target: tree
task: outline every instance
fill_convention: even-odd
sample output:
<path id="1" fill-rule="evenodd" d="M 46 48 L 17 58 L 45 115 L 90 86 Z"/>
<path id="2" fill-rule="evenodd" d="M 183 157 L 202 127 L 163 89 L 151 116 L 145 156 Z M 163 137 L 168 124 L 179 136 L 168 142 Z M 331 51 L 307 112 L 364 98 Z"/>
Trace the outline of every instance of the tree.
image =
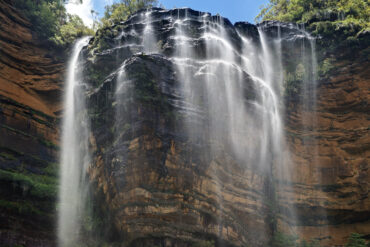
<path id="1" fill-rule="evenodd" d="M 359 0 L 328 0 L 324 1 L 320 0 L 270 0 L 270 3 L 266 6 L 261 8 L 260 14 L 256 17 L 256 21 L 271 20 L 277 20 L 291 22 L 306 22 L 312 20 L 312 18 L 317 18 L 322 19 L 330 17 L 331 19 L 335 19 L 339 21 L 344 21 L 359 22 L 368 27 L 370 20 L 370 10 L 369 1 Z"/>
<path id="2" fill-rule="evenodd" d="M 89 35 L 93 35 L 94 32 L 90 29 L 85 26 L 82 20 L 79 16 L 75 15 L 72 15 L 68 14 L 68 20 L 65 24 L 60 27 L 60 32 L 56 35 L 54 37 L 60 45 L 64 45 L 73 43 L 76 39 L 78 37 L 86 36 Z"/>
<path id="3" fill-rule="evenodd" d="M 32 23 L 32 27 L 40 38 L 50 41 L 57 46 L 64 47 L 73 42 L 77 38 L 85 35 L 89 35 L 93 34 L 92 30 L 86 27 L 79 17 L 67 14 L 64 3 L 69 1 L 51 0 L 15 0 L 14 3 L 15 7 L 24 13 L 25 17 Z M 81 0 L 73 0 L 77 1 L 81 2 Z"/>
<path id="4" fill-rule="evenodd" d="M 343 40 L 354 40 L 360 33 L 370 31 L 370 6 L 369 1 L 361 0 L 277 0 L 271 0 L 267 6 L 262 6 L 259 14 L 255 19 L 257 22 L 269 20 L 276 20 L 286 22 L 307 23 L 306 28 L 315 34 L 331 37 L 332 40 L 338 39 Z"/>
<path id="5" fill-rule="evenodd" d="M 122 0 L 119 2 L 105 7 L 105 11 L 104 16 L 101 20 L 101 25 L 103 26 L 107 26 L 119 21 L 123 21 L 127 19 L 130 15 L 139 10 L 143 8 L 148 8 L 153 7 L 158 5 L 158 1 L 156 0 Z"/>

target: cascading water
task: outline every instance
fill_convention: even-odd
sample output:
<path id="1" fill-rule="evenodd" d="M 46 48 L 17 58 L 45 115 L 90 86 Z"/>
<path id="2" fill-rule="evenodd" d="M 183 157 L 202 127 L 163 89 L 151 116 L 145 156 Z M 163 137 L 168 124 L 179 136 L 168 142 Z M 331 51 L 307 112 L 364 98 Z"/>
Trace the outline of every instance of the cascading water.
<path id="1" fill-rule="evenodd" d="M 88 191 L 86 176 L 87 168 L 90 161 L 90 155 L 88 146 L 89 126 L 88 120 L 85 115 L 86 111 L 84 95 L 84 86 L 81 74 L 82 69 L 79 65 L 79 55 L 83 47 L 87 45 L 89 38 L 85 37 L 76 42 L 69 64 L 64 105 L 64 114 L 62 132 L 61 169 L 59 199 L 58 232 L 58 245 L 61 247 L 68 247 L 78 244 L 80 230 L 81 218 L 85 208 L 85 201 Z"/>
<path id="2" fill-rule="evenodd" d="M 209 193 L 214 195 L 216 223 L 218 229 L 206 229 L 207 233 L 216 234 L 219 239 L 226 238 L 229 230 L 230 219 L 226 197 L 229 189 L 225 187 L 225 176 L 232 168 L 219 162 L 218 158 L 226 153 L 243 169 L 251 171 L 252 175 L 246 179 L 254 180 L 254 173 L 258 175 L 254 183 L 263 192 L 253 197 L 253 209 L 257 212 L 256 221 L 263 225 L 262 235 L 266 236 L 272 233 L 275 229 L 265 222 L 271 222 L 271 214 L 279 214 L 285 210 L 285 215 L 289 215 L 288 225 L 297 224 L 294 208 L 286 205 L 280 205 L 282 209 L 272 208 L 279 201 L 293 201 L 292 198 L 279 198 L 280 191 L 287 191 L 294 196 L 290 184 L 292 180 L 288 149 L 285 143 L 283 89 L 287 80 L 283 58 L 283 38 L 279 25 L 273 37 L 262 25 L 255 29 L 254 36 L 249 36 L 234 26 L 222 17 L 183 9 L 165 12 L 157 9 L 142 11 L 133 16 L 115 39 L 115 46 L 106 53 L 115 52 L 116 65 L 120 66 L 98 85 L 96 92 L 102 91 L 100 97 L 96 96 L 96 102 L 102 102 L 104 109 L 114 108 L 114 122 L 111 126 L 110 134 L 105 134 L 101 139 L 113 138 L 112 144 L 101 156 L 107 155 L 113 160 L 110 169 L 114 170 L 110 176 L 123 175 L 131 164 L 127 155 L 129 148 L 127 138 L 142 126 L 140 111 L 147 106 L 139 100 L 154 100 L 154 96 L 145 92 L 156 93 L 167 90 L 163 97 L 184 116 L 178 126 L 184 127 L 184 133 L 180 134 L 193 145 L 202 148 L 211 162 L 207 175 L 212 178 L 211 186 L 207 187 Z M 87 188 L 85 178 L 86 169 L 90 159 L 87 146 L 89 130 L 88 123 L 83 114 L 85 110 L 83 95 L 79 89 L 82 83 L 77 66 L 79 52 L 88 40 L 84 39 L 77 43 L 70 63 L 63 130 L 61 205 L 59 217 L 59 240 L 61 247 L 77 243 L 81 212 L 83 208 Z M 165 84 L 174 78 L 168 78 L 159 85 L 153 85 L 159 75 L 146 76 L 152 73 L 146 62 L 147 56 L 165 67 L 162 58 L 167 56 L 173 68 L 177 84 L 176 90 Z M 315 64 L 314 41 L 304 32 L 294 28 L 294 32 L 302 34 L 305 40 L 310 40 L 311 52 L 308 58 L 302 57 L 302 67 L 313 72 L 304 78 L 303 90 L 315 88 Z M 161 136 L 164 132 L 166 122 L 156 117 L 162 113 L 156 113 L 155 121 L 143 123 L 157 125 L 146 127 Z M 142 78 L 140 90 L 135 89 L 135 76 Z M 170 218 L 176 218 L 179 224 L 183 224 L 182 217 L 174 214 Z M 111 86 L 106 86 L 113 80 L 114 93 L 109 92 Z M 112 205 L 119 211 L 120 207 L 116 200 Z M 118 183 L 123 187 L 127 183 L 121 178 Z M 168 143 L 157 144 L 165 150 Z M 266 238 L 260 237 L 259 243 L 267 242 Z M 239 187 L 232 181 L 226 181 L 234 187 Z M 256 191 L 251 183 L 249 191 Z M 138 62 L 134 71 L 131 65 Z M 164 161 L 159 165 L 166 166 Z"/>
<path id="3" fill-rule="evenodd" d="M 148 10 L 148 11 L 142 14 L 146 17 L 144 19 L 145 27 L 143 33 L 143 41 L 142 43 L 144 52 L 147 53 L 153 53 L 158 52 L 157 44 L 154 33 L 154 30 L 152 26 L 151 11 Z"/>
<path id="4" fill-rule="evenodd" d="M 184 19 L 177 17 L 175 22 L 176 30 L 175 40 L 176 46 L 174 61 L 179 72 L 179 80 L 184 91 L 189 113 L 187 115 L 191 117 L 199 102 L 204 102 L 204 109 L 209 120 L 207 126 L 188 125 L 189 136 L 197 136 L 208 129 L 210 141 L 222 144 L 229 147 L 241 163 L 248 167 L 252 166 L 272 177 L 272 164 L 278 170 L 277 174 L 285 174 L 280 170 L 282 165 L 282 150 L 284 146 L 280 108 L 279 103 L 280 89 L 282 82 L 282 73 L 273 68 L 276 60 L 281 67 L 280 57 L 272 59 L 273 55 L 265 40 L 263 32 L 259 31 L 262 45 L 262 54 L 244 37 L 240 37 L 243 45 L 243 51 L 239 53 L 229 39 L 229 35 L 222 18 L 218 17 L 214 20 L 207 14 L 199 17 L 204 25 L 200 29 L 204 31 L 199 41 L 204 42 L 205 58 L 200 60 L 198 55 L 192 48 L 192 43 L 199 42 L 192 37 L 191 30 L 191 20 L 188 16 L 189 14 L 186 9 Z M 222 184 L 218 182 L 215 186 L 219 196 L 218 202 L 222 212 Z M 256 95 L 248 97 L 246 93 L 247 81 L 251 81 Z M 214 157 L 218 155 L 216 149 L 211 148 L 210 155 Z M 219 215 L 219 225 L 222 225 L 222 215 Z M 250 53 L 252 50 L 255 54 Z M 216 174 L 212 175 L 217 178 Z"/>

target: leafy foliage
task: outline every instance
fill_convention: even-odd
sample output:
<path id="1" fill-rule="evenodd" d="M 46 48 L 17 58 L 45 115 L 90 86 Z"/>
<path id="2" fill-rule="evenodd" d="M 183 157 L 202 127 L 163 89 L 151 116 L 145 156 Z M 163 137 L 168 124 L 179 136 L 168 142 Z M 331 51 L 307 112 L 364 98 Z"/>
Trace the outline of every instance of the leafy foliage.
<path id="1" fill-rule="evenodd" d="M 303 81 L 306 74 L 307 73 L 305 67 L 302 63 L 298 63 L 293 71 L 285 71 L 284 74 L 285 81 L 284 82 L 285 95 L 290 96 L 294 95 L 299 93 L 302 87 Z"/>
<path id="2" fill-rule="evenodd" d="M 67 14 L 63 1 L 57 0 L 40 0 L 36 1 L 32 0 L 16 0 L 14 3 L 17 9 L 21 10 L 33 25 L 32 27 L 41 38 L 49 40 L 55 45 L 63 47 L 73 42 L 76 38 L 87 35 L 92 35 L 93 31 L 85 26 L 79 16 Z"/>
<path id="3" fill-rule="evenodd" d="M 351 234 L 346 245 L 344 246 L 349 247 L 364 247 L 368 246 L 366 244 L 365 238 L 364 240 L 363 235 L 356 233 L 351 233 Z"/>
<path id="4" fill-rule="evenodd" d="M 116 22 L 125 20 L 129 17 L 128 16 L 139 10 L 143 8 L 148 8 L 152 7 L 157 6 L 158 2 L 157 0 L 120 0 L 120 2 L 116 3 L 113 4 L 105 7 L 105 11 L 104 16 L 101 20 L 101 26 L 108 26 Z"/>
<path id="5" fill-rule="evenodd" d="M 68 20 L 66 24 L 65 24 L 60 27 L 60 35 L 56 35 L 55 38 L 56 43 L 62 44 L 68 44 L 73 43 L 76 38 L 88 35 L 93 35 L 94 33 L 93 31 L 85 26 L 81 18 L 76 15 L 72 15 L 68 14 Z"/>
<path id="6" fill-rule="evenodd" d="M 328 73 L 334 69 L 334 67 L 332 63 L 333 63 L 333 59 L 329 58 L 327 58 L 323 60 L 321 65 L 319 69 L 319 72 L 320 76 L 324 76 L 328 74 Z"/>
<path id="7" fill-rule="evenodd" d="M 357 32 L 370 29 L 370 10 L 369 1 L 359 0 L 328 0 L 324 1 L 320 0 L 270 0 L 270 3 L 266 7 L 262 7 L 260 14 L 256 18 L 257 21 L 272 20 L 277 20 L 287 22 L 301 22 L 311 24 L 315 23 L 314 27 L 318 31 L 324 31 L 323 29 L 333 28 L 338 29 L 345 27 L 353 32 Z"/>

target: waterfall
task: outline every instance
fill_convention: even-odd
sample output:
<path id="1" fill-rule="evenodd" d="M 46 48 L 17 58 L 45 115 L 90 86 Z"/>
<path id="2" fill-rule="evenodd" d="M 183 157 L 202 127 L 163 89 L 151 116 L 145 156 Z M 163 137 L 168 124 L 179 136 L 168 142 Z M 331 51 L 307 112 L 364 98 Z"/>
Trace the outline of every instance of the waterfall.
<path id="1" fill-rule="evenodd" d="M 145 49 L 143 49 L 145 53 L 154 53 L 158 52 L 157 44 L 154 33 L 154 28 L 153 30 L 152 23 L 151 12 L 152 11 L 148 10 L 144 13 L 143 12 L 145 27 L 143 33 L 143 39 L 142 44 L 144 48 Z"/>
<path id="2" fill-rule="evenodd" d="M 282 165 L 282 151 L 284 147 L 284 140 L 280 106 L 280 89 L 282 85 L 282 73 L 274 68 L 278 62 L 278 68 L 281 68 L 281 57 L 273 58 L 273 53 L 269 50 L 279 48 L 279 43 L 273 48 L 268 47 L 263 31 L 259 30 L 262 52 L 245 37 L 238 35 L 242 42 L 243 49 L 239 52 L 230 39 L 229 32 L 222 17 L 213 18 L 209 15 L 205 14 L 199 17 L 190 16 L 185 8 L 185 16 L 182 20 L 178 16 L 175 22 L 176 32 L 174 39 L 176 44 L 175 56 L 173 60 L 176 66 L 187 103 L 185 109 L 189 118 L 187 129 L 189 137 L 199 137 L 201 133 L 209 131 L 209 141 L 218 143 L 227 147 L 233 152 L 239 162 L 246 167 L 253 167 L 258 171 L 264 173 L 272 181 L 272 166 L 279 170 L 276 174 L 285 174 L 280 170 Z M 191 24 L 191 18 L 198 18 L 203 26 L 199 28 L 204 31 L 199 39 L 204 42 L 205 52 L 204 58 L 200 58 L 192 48 L 192 43 L 201 42 L 192 37 Z M 220 227 L 222 227 L 222 217 L 223 185 L 214 172 L 213 177 L 217 181 L 215 188 L 221 213 L 218 217 Z M 202 112 L 207 116 L 208 122 L 206 126 L 200 126 L 192 123 L 193 113 Z M 216 158 L 219 147 L 211 147 L 210 156 Z M 253 88 L 248 88 L 248 83 L 252 84 Z M 229 167 L 223 167 L 226 171 Z M 220 230 L 220 238 L 223 231 Z"/>
<path id="3" fill-rule="evenodd" d="M 87 37 L 79 40 L 75 44 L 71 58 L 69 62 L 67 80 L 64 103 L 64 113 L 62 131 L 61 167 L 59 201 L 58 230 L 58 245 L 61 247 L 67 247 L 77 245 L 80 231 L 81 217 L 84 212 L 84 206 L 88 188 L 87 189 L 86 173 L 90 158 L 88 144 L 89 128 L 89 124 L 85 114 L 86 109 L 84 95 L 84 86 L 81 71 L 79 56 L 83 47 L 87 45 L 89 38 Z"/>
<path id="4" fill-rule="evenodd" d="M 175 131 L 182 130 L 181 141 L 191 156 L 194 148 L 199 148 L 204 156 L 204 172 L 209 180 L 204 186 L 212 204 L 212 223 L 216 226 L 203 231 L 225 240 L 231 227 L 230 218 L 235 217 L 230 211 L 230 192 L 225 184 L 239 188 L 228 176 L 236 171 L 242 171 L 239 177 L 258 180 L 247 183 L 245 197 L 250 196 L 252 215 L 262 231 L 258 237 L 259 244 L 267 242 L 280 223 L 270 217 L 290 218 L 283 222 L 289 227 L 298 223 L 294 207 L 293 172 L 289 150 L 286 143 L 284 99 L 287 79 L 287 67 L 284 62 L 286 45 L 289 41 L 279 25 L 272 31 L 262 24 L 255 27 L 255 32 L 251 35 L 221 17 L 185 9 L 170 10 L 150 9 L 139 12 L 128 19 L 120 28 L 113 42 L 106 42 L 110 47 L 96 55 L 94 59 L 103 61 L 118 68 L 104 68 L 104 81 L 95 82 L 98 86 L 90 91 L 94 102 L 102 102 L 104 109 L 95 116 L 100 118 L 99 131 L 94 131 L 94 123 L 90 134 L 83 91 L 84 86 L 79 65 L 79 53 L 88 41 L 87 37 L 76 43 L 69 66 L 63 126 L 59 226 L 59 243 L 61 247 L 79 244 L 79 234 L 88 188 L 85 176 L 90 160 L 88 145 L 89 134 L 100 136 L 108 146 L 97 148 L 106 168 L 106 179 L 121 179 L 112 190 L 115 194 L 111 197 L 109 188 L 103 188 L 107 200 L 113 200 L 107 208 L 112 207 L 119 212 L 121 199 L 127 195 L 118 190 L 130 182 L 124 181 L 125 169 L 134 165 L 130 160 L 130 152 L 143 145 L 141 131 L 147 135 L 156 134 L 164 153 L 178 133 L 167 134 L 167 125 L 176 125 Z M 309 43 L 310 51 L 303 42 L 299 57 L 294 59 L 293 71 L 298 73 L 295 79 L 301 79 L 301 92 L 304 96 L 302 100 L 311 110 L 316 100 L 316 57 L 314 40 L 305 31 L 291 26 L 290 38 Z M 151 112 L 147 122 L 141 111 L 154 102 L 159 94 L 160 102 L 169 100 L 168 112 Z M 148 163 L 148 169 L 166 169 L 166 157 L 159 163 L 156 157 Z M 140 190 L 151 200 L 154 195 L 146 191 L 146 183 L 135 177 L 139 183 Z M 145 124 L 155 125 L 149 134 L 140 129 Z M 180 216 L 172 216 L 169 221 L 175 218 L 180 225 L 188 223 Z M 247 235 L 249 230 L 244 225 L 239 229 L 240 236 Z M 181 113 L 180 117 L 162 117 L 169 112 Z M 188 170 L 196 169 L 196 161 L 191 161 Z M 164 190 L 167 173 L 163 171 L 162 186 Z M 138 191 L 127 196 L 135 203 L 135 195 Z M 131 138 L 136 138 L 138 144 L 130 146 Z M 128 211 L 120 212 L 119 217 L 125 218 Z M 155 177 L 157 172 L 153 170 L 151 177 Z M 174 148 L 172 155 L 184 155 L 176 153 Z M 166 67 L 165 76 L 161 66 Z M 246 238 L 239 241 L 247 243 Z M 152 153 L 142 157 L 151 157 Z M 105 130 L 106 124 L 110 130 Z M 224 164 L 222 159 L 228 159 Z M 109 182 L 103 185 L 109 187 Z"/>

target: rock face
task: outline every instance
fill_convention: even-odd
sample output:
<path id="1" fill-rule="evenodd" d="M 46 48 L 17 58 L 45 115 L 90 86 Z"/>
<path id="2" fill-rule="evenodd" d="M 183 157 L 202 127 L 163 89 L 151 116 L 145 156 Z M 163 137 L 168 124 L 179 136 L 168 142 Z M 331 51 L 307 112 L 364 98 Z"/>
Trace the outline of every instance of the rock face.
<path id="1" fill-rule="evenodd" d="M 208 126 L 209 120 L 200 104 L 199 112 L 193 111 L 190 118 L 186 116 L 183 106 L 185 101 L 179 79 L 179 73 L 171 57 L 176 51 L 173 37 L 176 32 L 172 17 L 189 17 L 194 41 L 191 43 L 201 59 L 205 57 L 205 40 L 201 39 L 203 23 L 199 18 L 203 13 L 187 9 L 165 11 L 155 8 L 151 15 L 153 28 L 157 37 L 161 37 L 156 48 L 163 55 L 142 53 L 142 32 L 147 28 L 142 19 L 146 12 L 140 12 L 133 16 L 126 22 L 98 32 L 97 36 L 90 41 L 90 46 L 84 52 L 87 61 L 85 65 L 85 80 L 92 88 L 89 93 L 88 107 L 90 116 L 95 159 L 89 171 L 96 193 L 95 205 L 102 208 L 96 210 L 103 221 L 103 225 L 112 227 L 101 238 L 123 243 L 127 246 L 195 246 L 200 245 L 243 246 L 249 244 L 255 246 L 265 246 L 274 229 L 270 223 L 271 219 L 269 202 L 270 186 L 268 177 L 261 171 L 251 165 L 246 167 L 241 164 L 231 150 L 224 146 L 222 142 L 210 141 L 211 130 L 206 128 L 200 133 L 195 134 L 195 140 L 190 138 L 186 126 Z M 226 29 L 237 49 L 241 50 L 241 40 L 232 24 L 224 19 Z M 246 83 L 246 89 L 253 93 L 253 86 Z M 249 25 L 240 23 L 240 27 L 246 27 L 244 31 L 248 31 Z M 246 82 L 250 81 L 249 75 L 244 75 Z M 257 30 L 254 25 L 252 29 L 256 34 Z"/>
<path id="2" fill-rule="evenodd" d="M 369 233 L 368 163 L 369 147 L 368 124 L 368 63 L 360 51 L 356 50 L 358 57 L 352 64 L 345 61 L 350 58 L 337 54 L 325 54 L 325 40 L 318 42 L 318 62 L 320 75 L 316 87 L 309 92 L 301 89 L 285 94 L 285 123 L 293 175 L 290 181 L 279 181 L 283 185 L 275 190 L 268 176 L 253 166 L 242 166 L 231 150 L 220 143 L 209 141 L 209 129 L 197 134 L 197 142 L 192 141 L 186 136 L 184 111 L 181 107 L 184 100 L 178 78 L 179 73 L 171 58 L 176 52 L 173 37 L 176 33 L 174 19 L 186 17 L 192 28 L 191 44 L 200 60 L 205 57 L 205 44 L 201 37 L 202 20 L 198 17 L 206 15 L 189 9 L 169 10 L 153 9 L 151 13 L 151 24 L 158 42 L 154 48 L 161 55 L 144 53 L 143 38 L 147 30 L 144 12 L 139 12 L 124 22 L 98 32 L 84 52 L 86 60 L 85 78 L 92 88 L 89 92 L 89 112 L 92 122 L 92 137 L 95 160 L 89 172 L 96 191 L 96 213 L 103 221 L 102 225 L 112 227 L 104 232 L 99 228 L 103 238 L 115 242 L 125 242 L 125 246 L 190 246 L 198 244 L 224 246 L 266 246 L 275 231 L 294 231 L 307 240 L 318 238 L 323 246 L 344 245 L 350 232 Z M 302 33 L 293 25 L 274 22 L 260 24 L 269 38 L 281 35 L 284 67 L 288 67 L 296 62 L 291 58 L 302 50 Z M 240 33 L 248 37 L 259 46 L 259 33 L 256 26 L 246 23 L 236 23 L 234 27 L 227 19 L 222 19 L 231 42 L 236 51 L 241 51 Z M 317 103 L 306 108 L 302 106 L 307 94 L 317 91 Z M 193 123 L 207 126 L 206 116 L 194 113 L 191 117 Z M 331 58 L 331 68 L 324 72 L 320 69 L 328 64 L 326 58 Z M 254 90 L 245 76 L 246 86 L 250 92 Z M 279 202 L 270 201 L 275 192 Z"/>
<path id="3" fill-rule="evenodd" d="M 279 203 L 294 208 L 298 222 L 292 229 L 306 239 L 319 239 L 322 246 L 342 246 L 347 240 L 349 233 L 358 232 L 364 234 L 369 240 L 369 196 L 368 192 L 369 170 L 369 104 L 370 90 L 368 86 L 370 77 L 368 56 L 369 48 L 369 35 L 363 32 L 355 42 L 351 43 L 339 40 L 336 47 L 327 45 L 332 42 L 332 37 L 324 37 L 318 38 L 317 42 L 318 79 L 316 88 L 306 92 L 302 89 L 285 95 L 285 121 L 287 141 L 290 147 L 291 163 L 293 164 L 292 189 L 288 187 L 277 192 L 283 200 Z M 292 46 L 291 41 L 283 45 L 284 65 L 287 68 L 294 59 L 294 54 L 300 51 L 299 46 L 300 42 Z M 308 107 L 304 105 L 304 99 L 311 96 L 306 93 L 315 93 L 316 103 Z M 284 23 L 280 28 L 282 37 L 286 36 L 288 41 L 291 32 Z M 277 31 L 275 22 L 264 23 L 271 34 Z M 279 217 L 282 223 L 289 218 L 289 214 L 282 213 Z"/>
<path id="4" fill-rule="evenodd" d="M 148 30 L 142 18 L 146 12 L 141 11 L 124 22 L 99 31 L 82 54 L 85 59 L 85 81 L 88 86 L 88 111 L 91 121 L 91 144 L 94 160 L 89 170 L 93 191 L 93 218 L 87 227 L 97 233 L 94 238 L 101 246 L 106 242 L 130 246 L 266 246 L 276 231 L 294 231 L 306 239 L 318 238 L 323 246 L 343 246 L 351 232 L 360 232 L 370 239 L 369 170 L 369 81 L 368 42 L 362 43 L 356 50 L 347 46 L 326 54 L 325 40 L 318 42 L 318 61 L 317 104 L 303 107 L 304 90 L 292 87 L 284 99 L 286 139 L 290 150 L 293 176 L 290 181 L 279 181 L 283 186 L 275 187 L 270 176 L 253 165 L 243 166 L 234 153 L 219 141 L 209 141 L 210 130 L 205 127 L 202 133 L 194 132 L 195 140 L 186 135 L 188 121 L 195 125 L 207 126 L 209 119 L 200 111 L 194 111 L 189 119 L 184 117 L 184 100 L 178 78 L 180 72 L 170 57 L 175 53 L 173 36 L 176 32 L 175 26 L 169 17 L 188 18 L 192 32 L 192 46 L 200 60 L 206 56 L 204 40 L 200 38 L 202 23 L 199 18 L 206 13 L 185 9 L 165 11 L 161 9 L 152 9 L 151 24 L 158 41 L 152 48 L 154 53 L 146 52 L 142 44 L 143 38 Z M 0 245 L 55 246 L 56 186 L 60 104 L 64 69 L 63 55 L 47 48 L 32 34 L 32 26 L 12 6 L 10 1 L 0 1 L 0 240 Z M 282 36 L 282 58 L 285 68 L 295 63 L 292 56 L 301 51 L 300 32 L 290 24 L 268 22 L 260 25 L 268 37 Z M 239 33 L 251 38 L 257 47 L 261 47 L 258 29 L 255 25 L 240 22 L 233 25 L 226 19 L 222 19 L 233 47 L 240 52 L 242 48 Z M 244 73 L 246 97 L 253 97 L 254 88 L 249 75 Z M 213 20 L 220 20 L 220 16 L 212 16 Z"/>
<path id="5" fill-rule="evenodd" d="M 251 169 L 245 170 L 236 162 L 234 157 L 220 146 L 215 147 L 218 153 L 217 157 L 211 158 L 208 153 L 209 144 L 200 139 L 200 143 L 191 143 L 184 134 L 184 128 L 175 124 L 181 116 L 181 110 L 172 103 L 177 94 L 178 86 L 171 63 L 165 57 L 154 55 L 133 55 L 127 63 L 126 70 L 131 82 L 130 90 L 118 95 L 123 100 L 118 102 L 106 95 L 112 95 L 115 88 L 115 77 L 110 78 L 91 96 L 91 105 L 96 106 L 93 113 L 96 117 L 93 121 L 92 127 L 94 134 L 96 159 L 89 173 L 100 192 L 100 202 L 110 214 L 109 218 L 114 229 L 127 245 L 134 246 L 162 245 L 169 246 L 186 246 L 203 242 L 208 243 L 216 242 L 225 246 L 241 246 L 248 242 L 257 245 L 267 242 L 266 235 L 257 236 L 258 232 L 268 231 L 264 222 L 267 214 L 267 208 L 263 203 L 264 179 Z M 111 105 L 127 105 L 120 115 L 124 116 L 113 125 L 116 111 Z M 136 70 L 144 74 L 135 74 Z"/>
<path id="6" fill-rule="evenodd" d="M 301 225 L 297 227 L 302 234 L 308 238 L 319 237 L 324 245 L 337 246 L 345 243 L 349 233 L 356 232 L 364 234 L 369 237 L 369 182 L 369 145 L 370 141 L 369 130 L 369 84 L 370 74 L 368 69 L 369 63 L 366 57 L 366 52 L 345 48 L 354 53 L 351 57 L 340 57 L 338 53 L 333 55 L 333 69 L 321 77 L 317 89 L 317 105 L 315 111 L 304 110 L 293 100 L 289 101 L 287 113 L 287 127 L 288 139 L 292 149 L 293 160 L 295 164 L 294 191 L 297 195 L 294 202 L 297 208 L 297 212 L 302 221 Z M 316 119 L 312 127 L 301 119 Z M 317 156 L 312 156 L 313 149 Z"/>
<path id="7" fill-rule="evenodd" d="M 57 57 L 63 57 L 42 44 L 41 40 L 37 39 L 32 32 L 32 26 L 12 5 L 11 1 L 0 1 L 0 142 L 0 246 L 54 246 L 54 229 L 56 208 L 55 201 L 57 197 L 57 175 L 58 171 L 57 158 L 59 134 L 58 116 L 61 109 L 61 88 L 63 80 L 64 66 L 64 61 Z"/>

